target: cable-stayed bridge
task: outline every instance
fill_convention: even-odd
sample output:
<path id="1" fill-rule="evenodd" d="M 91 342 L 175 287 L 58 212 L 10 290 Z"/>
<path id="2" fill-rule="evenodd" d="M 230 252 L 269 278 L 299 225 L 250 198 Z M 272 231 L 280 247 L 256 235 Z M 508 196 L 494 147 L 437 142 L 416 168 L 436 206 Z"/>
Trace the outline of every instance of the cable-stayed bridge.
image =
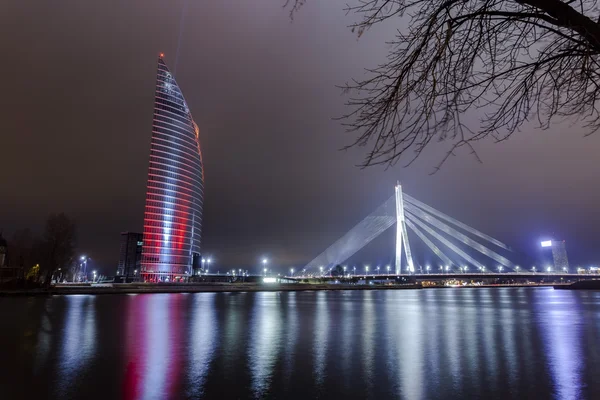
<path id="1" fill-rule="evenodd" d="M 519 272 L 519 267 L 501 253 L 509 254 L 513 252 L 506 244 L 435 209 L 404 193 L 399 182 L 395 187 L 395 193 L 379 207 L 318 256 L 305 266 L 305 271 L 328 270 L 343 263 L 374 239 L 388 229 L 395 225 L 396 233 L 394 266 L 395 274 L 415 274 L 415 265 L 411 251 L 408 230 L 412 233 L 412 240 L 417 239 L 423 242 L 439 260 L 440 269 L 444 269 L 446 273 L 458 271 L 465 272 L 470 267 L 482 273 L 491 272 L 490 269 Z M 484 257 L 475 258 L 472 254 L 477 254 Z M 480 260 L 487 259 L 488 264 Z"/>

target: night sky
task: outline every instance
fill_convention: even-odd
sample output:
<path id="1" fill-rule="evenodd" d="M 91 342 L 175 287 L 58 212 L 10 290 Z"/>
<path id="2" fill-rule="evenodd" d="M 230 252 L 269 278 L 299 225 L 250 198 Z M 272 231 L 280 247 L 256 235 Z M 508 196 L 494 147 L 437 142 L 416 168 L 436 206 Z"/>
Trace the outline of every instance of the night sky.
<path id="1" fill-rule="evenodd" d="M 334 118 L 349 110 L 344 105 L 346 98 L 335 85 L 364 76 L 363 68 L 382 62 L 387 52 L 385 42 L 402 23 L 392 21 L 371 30 L 359 39 L 347 27 L 356 17 L 344 15 L 345 1 L 310 0 L 291 22 L 281 0 L 234 1 L 230 0 L 131 0 L 79 1 L 7 0 L 0 5 L 0 47 L 3 53 L 0 152 L 0 228 L 8 238 L 15 229 L 28 227 L 40 232 L 48 213 L 63 211 L 77 219 L 79 230 L 79 252 L 89 255 L 102 273 L 113 274 L 117 264 L 120 231 L 142 231 L 146 178 L 150 143 L 157 55 L 161 52 L 176 77 L 200 130 L 205 172 L 203 252 L 213 257 L 215 270 L 235 266 L 254 267 L 264 255 L 270 259 L 272 268 L 304 265 L 394 193 L 393 184 L 399 179 L 407 193 L 535 258 L 539 241 L 550 236 L 566 240 L 571 265 L 599 263 L 600 224 L 598 172 L 600 133 L 584 138 L 585 129 L 568 121 L 545 132 L 529 125 L 508 141 L 496 145 L 491 139 L 476 146 L 482 165 L 465 150 L 450 159 L 439 173 L 429 176 L 450 144 L 436 142 L 413 166 L 358 168 L 366 148 L 337 151 L 353 139 Z M 357 255 L 359 262 L 391 258 L 392 248 L 389 236 Z M 187 4 L 180 37 L 182 8 Z M 477 114 L 466 115 L 476 125 Z M 427 257 L 416 253 L 419 262 Z"/>

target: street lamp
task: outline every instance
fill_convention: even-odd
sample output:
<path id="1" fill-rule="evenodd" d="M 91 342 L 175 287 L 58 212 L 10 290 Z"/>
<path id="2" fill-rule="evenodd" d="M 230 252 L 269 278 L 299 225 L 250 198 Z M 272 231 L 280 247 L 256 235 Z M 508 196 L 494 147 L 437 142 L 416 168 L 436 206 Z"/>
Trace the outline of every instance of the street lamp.
<path id="1" fill-rule="evenodd" d="M 357 274 L 356 273 L 356 266 L 354 266 L 353 269 L 353 275 Z"/>
<path id="2" fill-rule="evenodd" d="M 380 268 L 379 266 L 376 267 L 377 271 L 377 274 L 379 274 Z"/>
<path id="3" fill-rule="evenodd" d="M 294 268 L 291 268 L 291 276 L 293 277 L 294 272 Z"/>
<path id="4" fill-rule="evenodd" d="M 448 273 L 450 267 L 447 265 L 446 264 L 446 268 L 444 269 L 446 269 L 446 273 Z"/>
<path id="5" fill-rule="evenodd" d="M 96 280 L 97 273 L 94 269 L 93 274 L 93 282 L 97 281 Z"/>
<path id="6" fill-rule="evenodd" d="M 208 266 L 207 264 L 206 274 L 210 273 L 209 272 L 209 271 L 211 260 L 209 257 L 207 260 L 206 259 Z"/>
<path id="7" fill-rule="evenodd" d="M 536 270 L 536 267 L 534 266 L 533 265 L 532 270 L 535 274 Z"/>
<path id="8" fill-rule="evenodd" d="M 499 273 L 501 273 L 503 268 L 502 266 L 498 266 Z"/>
<path id="9" fill-rule="evenodd" d="M 262 261 L 264 269 L 264 275 L 266 276 L 267 269 L 266 266 L 268 261 L 265 257 Z"/>
<path id="10" fill-rule="evenodd" d="M 346 274 L 347 266 L 343 266 L 344 276 L 346 276 Z"/>
<path id="11" fill-rule="evenodd" d="M 367 274 L 369 270 L 369 266 L 367 264 L 365 267 L 366 274 Z"/>
<path id="12" fill-rule="evenodd" d="M 391 268 L 389 264 L 386 268 L 387 268 L 387 272 L 389 276 L 390 273 L 390 270 Z"/>
<path id="13" fill-rule="evenodd" d="M 516 272 L 518 273 L 520 268 L 518 265 L 515 267 Z"/>
<path id="14" fill-rule="evenodd" d="M 428 264 L 426 267 L 427 275 L 428 273 L 429 275 L 430 267 Z"/>
<path id="15" fill-rule="evenodd" d="M 323 266 L 320 266 L 320 275 L 323 276 Z"/>

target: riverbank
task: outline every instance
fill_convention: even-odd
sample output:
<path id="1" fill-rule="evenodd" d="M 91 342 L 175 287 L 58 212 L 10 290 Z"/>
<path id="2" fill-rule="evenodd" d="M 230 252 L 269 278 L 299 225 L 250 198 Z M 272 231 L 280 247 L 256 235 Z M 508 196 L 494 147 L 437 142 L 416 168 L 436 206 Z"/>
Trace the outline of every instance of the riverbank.
<path id="1" fill-rule="evenodd" d="M 394 285 L 354 285 L 332 284 L 271 284 L 249 283 L 213 283 L 197 284 L 189 283 L 187 284 L 133 284 L 79 285 L 59 285 L 44 289 L 10 289 L 0 290 L 0 296 L 39 296 L 62 295 L 76 295 L 126 294 L 165 293 L 200 293 L 223 292 L 269 292 L 292 291 L 339 290 L 389 290 L 418 289 L 422 288 L 420 284 Z"/>
<path id="2" fill-rule="evenodd" d="M 334 284 L 272 284 L 250 283 L 214 283 L 160 284 L 112 284 L 58 285 L 45 289 L 0 289 L 0 296 L 41 296 L 64 295 L 140 294 L 161 293 L 181 293 L 262 292 L 316 291 L 325 290 L 331 291 L 352 290 L 392 290 L 421 289 L 464 289 L 512 287 L 548 287 L 571 286 L 567 284 L 562 285 L 542 284 L 508 284 L 461 286 L 432 286 L 424 287 L 419 284 L 391 285 L 356 285 Z"/>

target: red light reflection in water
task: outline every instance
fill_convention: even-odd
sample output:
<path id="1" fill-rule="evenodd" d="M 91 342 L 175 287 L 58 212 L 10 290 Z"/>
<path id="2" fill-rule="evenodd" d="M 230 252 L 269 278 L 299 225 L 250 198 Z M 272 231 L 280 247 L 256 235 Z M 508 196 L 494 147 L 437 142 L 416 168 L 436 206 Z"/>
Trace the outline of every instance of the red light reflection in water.
<path id="1" fill-rule="evenodd" d="M 129 296 L 125 311 L 126 327 L 124 340 L 125 344 L 124 356 L 125 369 L 122 384 L 122 398 L 127 399 L 154 398 L 175 398 L 181 388 L 182 380 L 181 368 L 182 364 L 181 353 L 185 343 L 181 342 L 185 339 L 182 331 L 184 294 L 149 294 Z"/>

